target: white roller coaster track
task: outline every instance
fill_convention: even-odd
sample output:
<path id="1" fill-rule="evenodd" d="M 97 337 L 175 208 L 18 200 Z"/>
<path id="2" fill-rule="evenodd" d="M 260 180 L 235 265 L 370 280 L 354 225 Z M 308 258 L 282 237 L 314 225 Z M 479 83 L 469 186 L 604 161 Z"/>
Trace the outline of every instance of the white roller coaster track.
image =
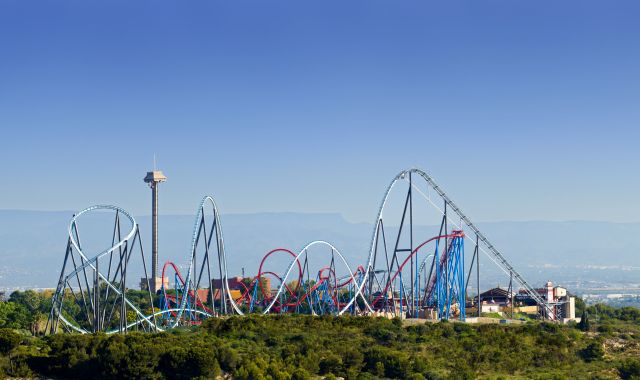
<path id="1" fill-rule="evenodd" d="M 263 314 L 268 314 L 271 309 L 274 305 L 283 291 L 286 285 L 286 280 L 290 274 L 296 262 L 298 262 L 300 257 L 312 247 L 318 245 L 323 245 L 331 248 L 332 252 L 336 253 L 339 257 L 350 275 L 351 281 L 355 284 L 357 284 L 357 281 L 353 274 L 353 272 L 347 262 L 343 255 L 331 244 L 325 241 L 321 240 L 317 240 L 309 243 L 303 247 L 291 262 L 288 267 L 287 270 L 282 278 L 282 281 L 275 296 L 273 298 L 271 302 L 263 312 Z M 341 310 L 337 315 L 341 315 L 345 310 Z M 353 299 L 356 298 L 358 293 L 355 294 Z M 348 303 L 351 304 L 352 302 Z"/>
<path id="2" fill-rule="evenodd" d="M 373 270 L 373 261 L 384 210 L 391 192 L 398 181 L 405 180 L 410 173 L 418 175 L 425 180 L 429 187 L 435 191 L 453 213 L 459 217 L 459 224 L 447 212 L 446 219 L 461 230 L 466 225 L 477 237 L 478 241 L 485 245 L 477 247 L 507 274 L 512 274 L 514 279 L 522 286 L 530 297 L 545 308 L 547 315 L 553 315 L 552 309 L 545 301 L 508 262 L 504 257 L 426 172 L 413 168 L 401 172 L 389 183 L 379 207 L 374 226 L 365 273 L 362 280 L 358 282 L 343 255 L 331 244 L 322 240 L 313 241 L 303 247 L 289 265 L 276 294 L 263 313 L 268 314 L 285 288 L 287 279 L 296 263 L 312 246 L 321 245 L 329 247 L 336 253 L 346 268 L 355 286 L 355 294 L 343 308 L 339 310 L 338 315 L 345 314 L 360 295 L 366 309 L 370 312 L 374 311 L 362 292 Z M 83 264 L 65 276 L 63 284 L 68 284 L 69 279 L 88 268 L 96 272 L 108 287 L 121 297 L 122 292 L 97 270 L 95 263 L 101 258 L 120 248 L 134 237 L 138 228 L 136 221 L 129 213 L 119 207 L 108 205 L 96 205 L 83 210 L 72 218 L 68 231 L 70 242 L 83 260 Z M 228 279 L 226 256 L 220 215 L 214 199 L 210 196 L 205 196 L 200 203 L 196 217 L 192 237 L 189 265 L 179 306 L 169 310 L 165 310 L 146 316 L 124 296 L 125 303 L 140 317 L 137 321 L 126 326 L 130 328 L 141 323 L 147 323 L 153 330 L 164 331 L 151 320 L 157 316 L 172 312 L 177 314 L 169 327 L 176 327 L 185 312 L 195 312 L 205 316 L 212 316 L 204 311 L 187 308 L 189 291 L 192 286 L 192 273 L 195 273 L 197 263 L 195 261 L 199 238 L 201 223 L 205 216 L 205 208 L 208 202 L 212 209 L 217 239 L 216 243 L 220 261 L 223 289 L 233 310 L 240 315 L 244 314 L 231 295 Z M 111 247 L 90 258 L 83 251 L 73 232 L 78 218 L 82 215 L 95 210 L 112 210 L 124 215 L 132 225 L 131 231 L 121 240 Z M 53 300 L 53 309 L 59 318 L 71 329 L 85 334 L 86 330 L 70 322 L 61 313 L 62 302 L 56 307 L 56 300 L 64 295 L 56 293 Z M 411 185 L 437 210 L 443 215 L 446 215 L 431 199 L 412 183 Z M 421 268 L 425 265 L 426 257 L 421 264 Z M 117 332 L 119 330 L 112 330 L 107 333 Z"/>
<path id="3" fill-rule="evenodd" d="M 128 212 L 123 209 L 116 206 L 108 205 L 96 205 L 85 209 L 76 214 L 71 220 L 69 224 L 68 233 L 71 243 L 83 260 L 83 264 L 79 266 L 73 271 L 64 277 L 64 284 L 68 284 L 71 278 L 87 268 L 90 268 L 95 271 L 108 287 L 121 297 L 122 292 L 115 286 L 103 274 L 96 270 L 95 264 L 97 260 L 115 251 L 133 238 L 138 228 L 136 221 Z M 95 210 L 110 210 L 115 211 L 125 216 L 130 222 L 132 227 L 128 234 L 121 240 L 111 247 L 101 252 L 89 259 L 82 249 L 73 232 L 74 228 L 77 228 L 77 220 L 82 215 Z M 56 292 L 52 301 L 53 309 L 58 317 L 68 327 L 77 332 L 84 333 L 89 332 L 84 329 L 75 325 L 65 318 L 61 310 L 62 302 L 58 303 L 57 309 L 56 306 L 58 298 L 64 296 Z M 124 299 L 126 303 L 138 316 L 141 319 L 127 326 L 129 328 L 145 321 L 153 330 L 161 330 L 151 320 L 152 316 L 146 316 L 133 304 L 125 297 Z M 113 333 L 119 330 L 111 330 L 106 333 Z M 62 287 L 61 291 L 65 292 L 65 287 Z"/>
<path id="4" fill-rule="evenodd" d="M 419 169 L 414 168 L 405 170 L 396 175 L 387 188 L 379 208 L 374 227 L 366 269 L 367 273 L 359 287 L 357 294 L 361 294 L 369 277 L 369 273 L 375 269 L 372 266 L 373 258 L 375 254 L 375 244 L 378 238 L 379 225 L 382 220 L 382 215 L 391 191 L 398 181 L 403 180 L 411 173 L 415 173 L 424 179 L 427 183 L 444 201 L 448 206 L 460 219 L 460 224 L 456 223 L 447 213 L 447 220 L 462 229 L 462 224 L 468 226 L 478 238 L 479 242 L 483 243 L 487 250 L 481 246 L 477 247 L 498 266 L 502 270 L 507 274 L 513 274 L 514 279 L 521 285 L 529 296 L 536 301 L 537 304 L 544 307 L 547 315 L 553 315 L 552 309 L 537 292 L 515 269 L 475 225 L 471 221 L 432 178 L 425 172 Z M 437 207 L 429 198 L 425 196 L 430 203 L 444 216 L 444 211 Z M 347 310 L 355 300 L 355 296 L 345 307 L 343 312 Z M 367 307 L 371 310 L 370 306 L 367 303 Z"/>

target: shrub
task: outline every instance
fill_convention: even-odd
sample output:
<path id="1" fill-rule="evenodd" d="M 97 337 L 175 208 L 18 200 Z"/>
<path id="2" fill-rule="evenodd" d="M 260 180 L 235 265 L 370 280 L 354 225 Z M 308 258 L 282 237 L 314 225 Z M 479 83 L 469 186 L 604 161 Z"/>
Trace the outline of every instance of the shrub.
<path id="1" fill-rule="evenodd" d="M 342 359 L 338 356 L 334 354 L 329 354 L 320 360 L 319 366 L 320 370 L 320 374 L 335 373 L 341 373 L 342 369 Z"/>
<path id="2" fill-rule="evenodd" d="M 22 340 L 21 336 L 13 330 L 9 328 L 0 328 L 0 353 L 4 354 L 8 353 L 18 346 Z"/>
<path id="3" fill-rule="evenodd" d="M 602 343 L 598 342 L 592 342 L 587 345 L 587 347 L 580 351 L 580 355 L 586 362 L 590 362 L 600 360 L 604 357 L 604 351 Z"/>
<path id="4" fill-rule="evenodd" d="M 621 378 L 625 380 L 635 380 L 640 379 L 640 360 L 635 358 L 633 359 L 628 359 L 620 364 L 618 367 L 618 372 Z"/>

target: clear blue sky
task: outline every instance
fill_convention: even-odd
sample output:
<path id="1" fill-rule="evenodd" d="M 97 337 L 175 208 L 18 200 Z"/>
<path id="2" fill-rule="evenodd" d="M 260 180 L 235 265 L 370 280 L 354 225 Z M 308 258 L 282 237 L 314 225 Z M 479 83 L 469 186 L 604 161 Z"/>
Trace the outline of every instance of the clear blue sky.
<path id="1" fill-rule="evenodd" d="M 636 1 L 334 1 L 47 1 L 1 0 L 0 5 L 0 159 L 1 164 L 0 199 L 1 209 L 76 210 L 95 203 L 116 203 L 138 214 L 149 213 L 149 193 L 142 180 L 155 152 L 160 167 L 170 179 L 162 188 L 161 210 L 166 213 L 192 213 L 202 194 L 212 194 L 226 213 L 270 211 L 340 212 L 351 221 L 372 221 L 387 182 L 401 169 L 415 165 L 431 173 L 474 220 L 575 220 L 640 221 L 640 147 L 640 3 Z"/>

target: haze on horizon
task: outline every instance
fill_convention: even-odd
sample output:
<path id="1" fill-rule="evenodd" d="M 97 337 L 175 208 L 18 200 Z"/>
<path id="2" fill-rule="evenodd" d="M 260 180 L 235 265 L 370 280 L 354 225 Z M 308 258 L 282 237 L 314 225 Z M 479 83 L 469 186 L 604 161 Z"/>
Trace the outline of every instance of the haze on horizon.
<path id="1" fill-rule="evenodd" d="M 168 2 L 44 2 L 35 7 L 30 2 L 10 1 L 0 3 L 0 158 L 2 166 L 0 209 L 78 210 L 95 203 L 116 204 L 137 215 L 149 213 L 149 192 L 141 178 L 152 168 L 153 154 L 169 180 L 161 186 L 161 214 L 191 215 L 204 193 L 214 195 L 223 213 L 283 212 L 337 212 L 354 222 L 372 222 L 385 187 L 397 172 L 412 165 L 427 170 L 473 220 L 590 220 L 639 222 L 640 107 L 640 31 L 638 2 L 571 1 L 456 3 L 366 1 L 303 3 L 291 1 L 255 2 L 196 1 L 187 5 Z"/>

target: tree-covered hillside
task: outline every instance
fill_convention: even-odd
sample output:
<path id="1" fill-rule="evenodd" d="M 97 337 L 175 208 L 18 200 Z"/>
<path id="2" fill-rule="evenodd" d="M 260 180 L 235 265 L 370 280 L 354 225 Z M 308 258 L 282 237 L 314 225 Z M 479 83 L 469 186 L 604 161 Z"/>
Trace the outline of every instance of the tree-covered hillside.
<path id="1" fill-rule="evenodd" d="M 131 332 L 126 335 L 89 335 L 61 334 L 42 336 L 51 304 L 50 293 L 13 292 L 8 302 L 0 302 L 0 376 L 26 377 L 39 375 L 57 378 L 93 378 L 168 379 L 187 378 L 286 379 L 343 377 L 349 379 L 399 378 L 432 379 L 464 378 L 613 379 L 638 379 L 640 375 L 640 308 L 614 308 L 604 305 L 587 306 L 578 299 L 577 306 L 584 322 L 567 326 L 533 321 L 520 325 L 498 324 L 471 325 L 463 323 L 406 321 L 364 317 L 319 317 L 296 315 L 251 316 L 207 319 L 202 325 L 159 333 L 143 333 Z"/>
<path id="2" fill-rule="evenodd" d="M 581 331 L 578 327 L 534 322 L 516 326 L 495 324 L 479 325 L 446 322 L 405 325 L 399 320 L 361 317 L 265 316 L 234 317 L 208 320 L 198 327 L 154 334 L 132 333 L 125 335 L 82 335 L 60 334 L 43 337 L 34 337 L 15 329 L 5 328 L 0 330 L 0 344 L 1 366 L 6 376 L 33 376 L 37 374 L 59 378 L 99 378 L 162 379 L 231 377 L 237 379 L 295 379 L 343 377 L 349 379 L 400 378 L 405 379 L 487 378 L 589 379 L 614 378 L 634 379 L 640 377 L 640 338 L 638 331 L 640 321 L 637 313 L 627 321 L 616 319 L 605 332 Z"/>

